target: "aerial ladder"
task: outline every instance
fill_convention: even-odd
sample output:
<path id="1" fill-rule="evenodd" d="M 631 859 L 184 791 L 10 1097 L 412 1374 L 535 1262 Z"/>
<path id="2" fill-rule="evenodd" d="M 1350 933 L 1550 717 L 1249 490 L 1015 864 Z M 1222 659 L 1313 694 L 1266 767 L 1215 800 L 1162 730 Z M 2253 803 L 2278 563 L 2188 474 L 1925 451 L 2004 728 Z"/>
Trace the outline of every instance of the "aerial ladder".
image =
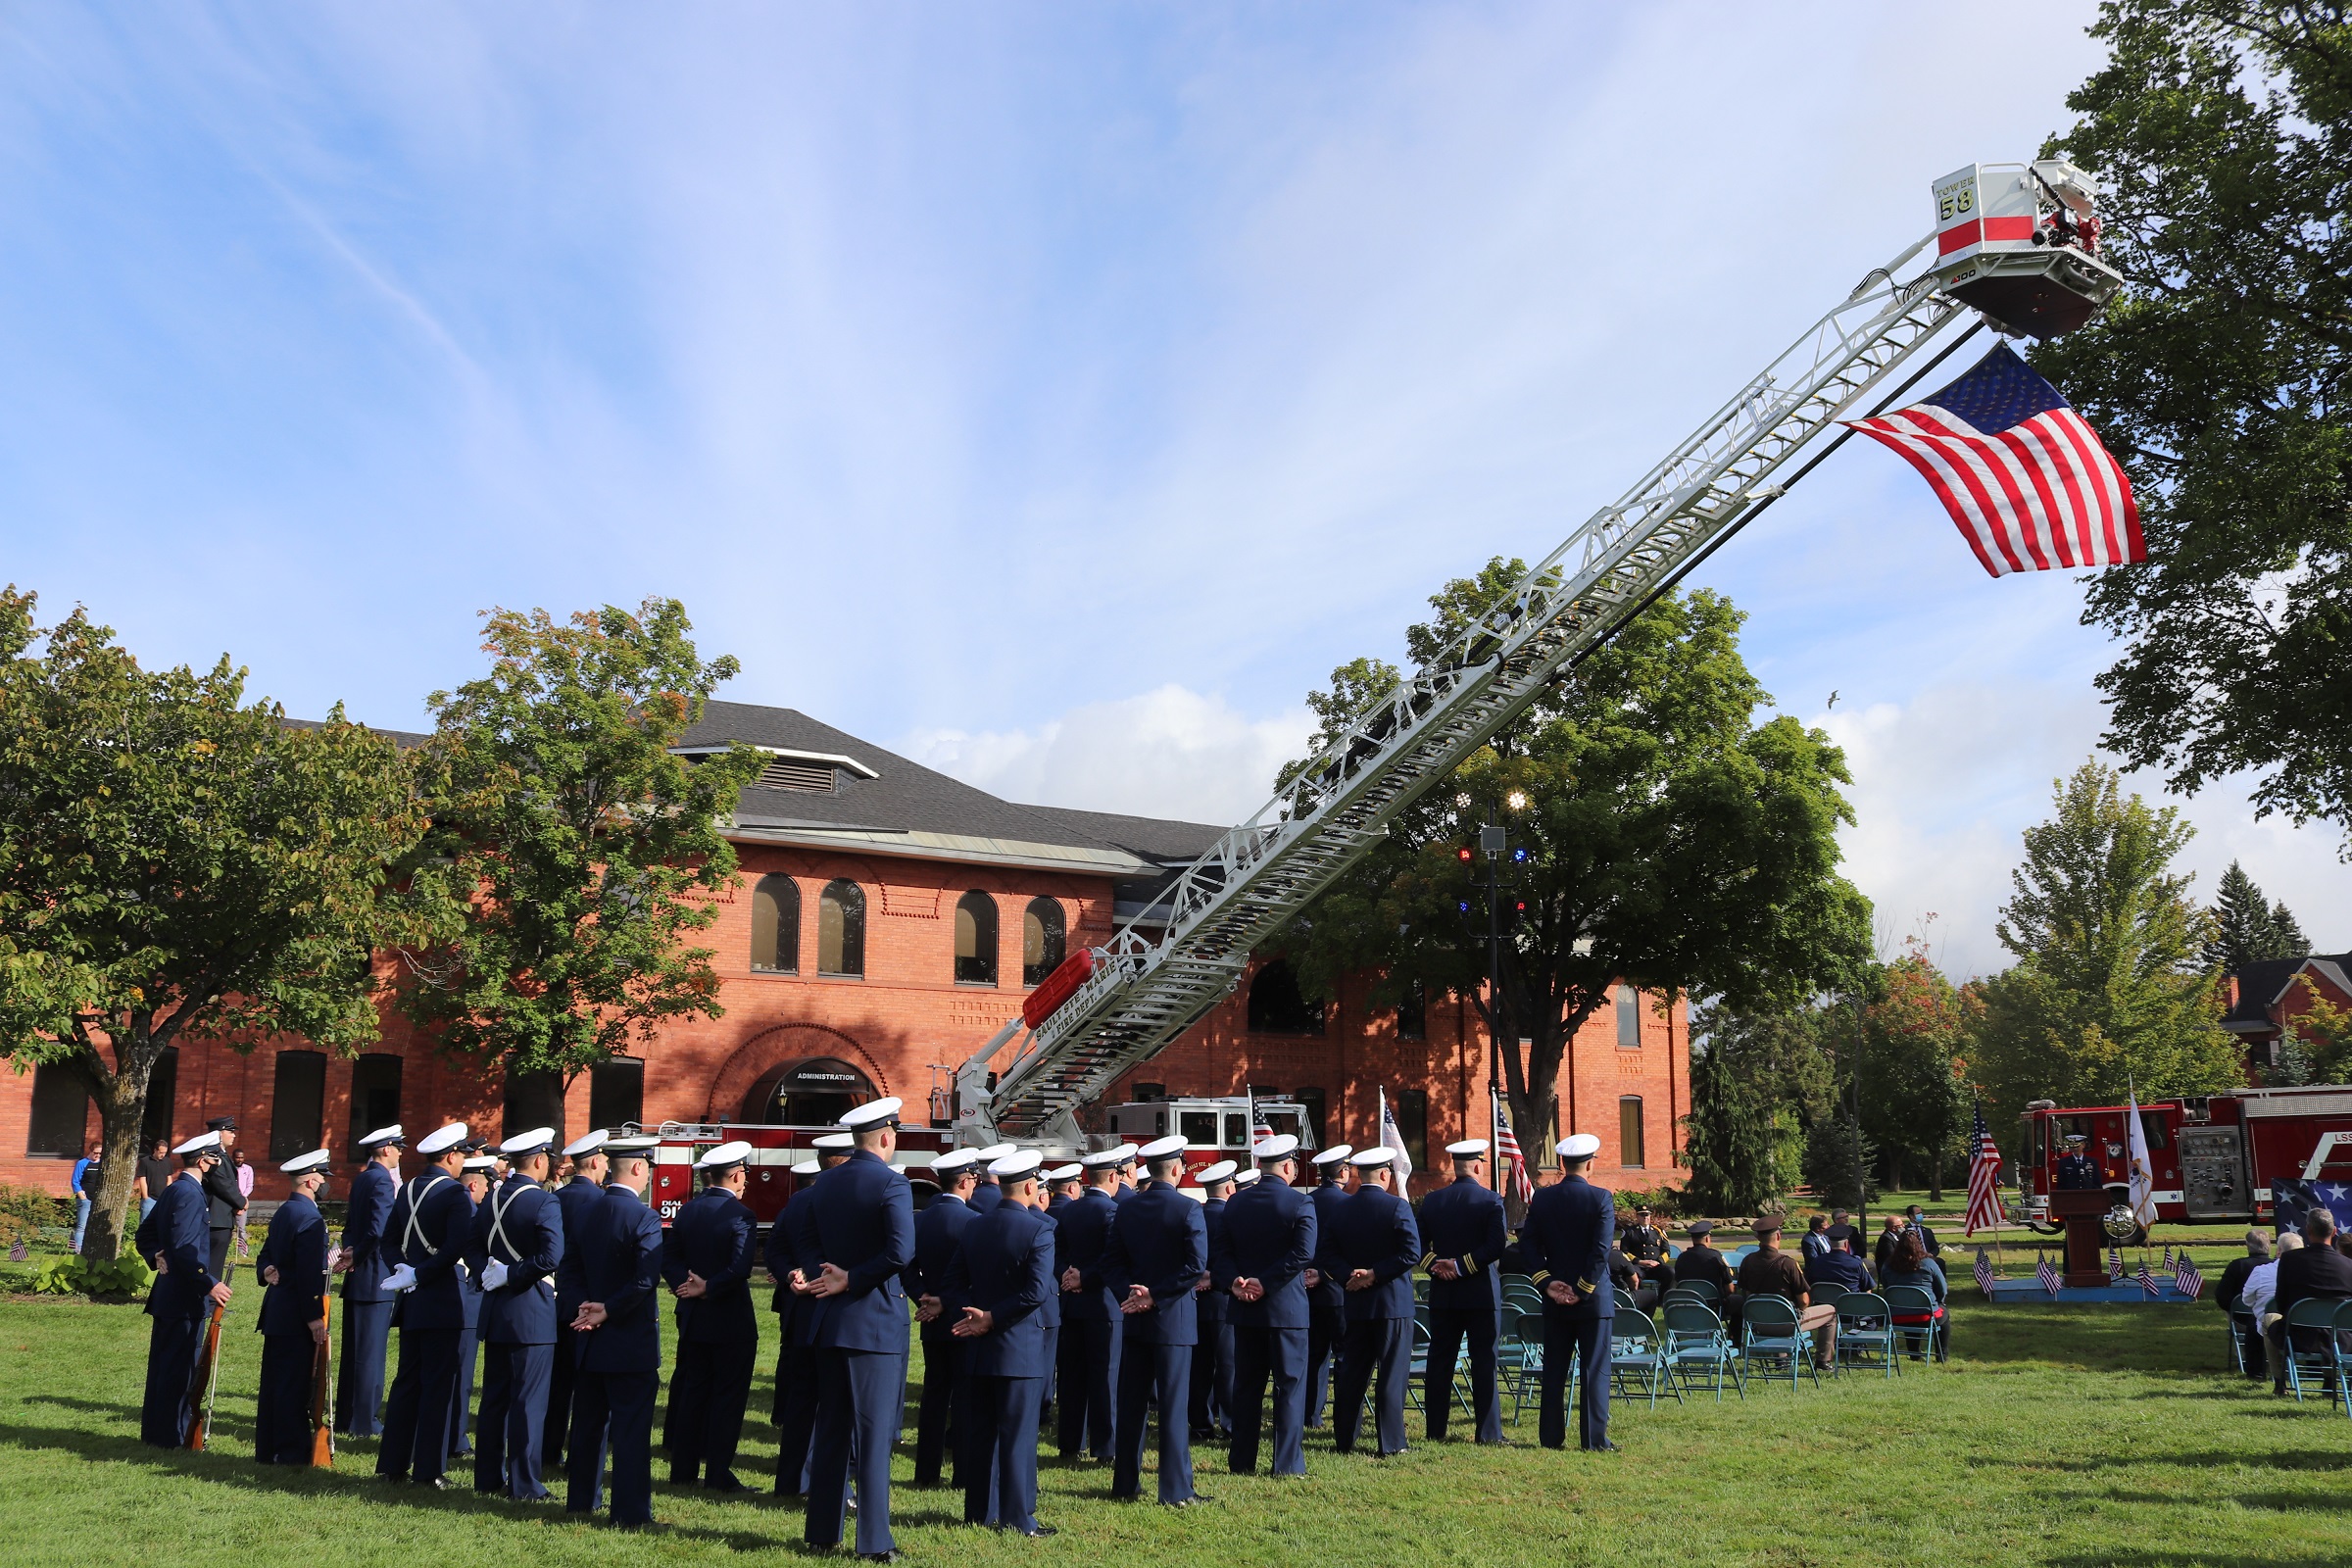
<path id="1" fill-rule="evenodd" d="M 1117 928 L 1105 945 L 1074 955 L 956 1075 L 956 1140 L 967 1145 L 1010 1141 L 1083 1147 L 1077 1113 L 1202 1017 L 1237 988 L 1253 950 L 1379 842 L 1397 812 L 1452 771 L 1553 683 L 1777 499 L 1845 439 L 1842 421 L 1880 413 L 1980 329 L 2047 338 L 2084 323 L 2101 310 L 2123 282 L 2098 257 L 2093 182 L 2069 163 L 2050 159 L 2029 165 L 1970 165 L 1936 182 L 1936 227 L 1863 281 L 1628 490 L 1524 575 L 1504 601 L 1364 711 L 1267 803 L 1185 869 L 1164 900 Z"/>

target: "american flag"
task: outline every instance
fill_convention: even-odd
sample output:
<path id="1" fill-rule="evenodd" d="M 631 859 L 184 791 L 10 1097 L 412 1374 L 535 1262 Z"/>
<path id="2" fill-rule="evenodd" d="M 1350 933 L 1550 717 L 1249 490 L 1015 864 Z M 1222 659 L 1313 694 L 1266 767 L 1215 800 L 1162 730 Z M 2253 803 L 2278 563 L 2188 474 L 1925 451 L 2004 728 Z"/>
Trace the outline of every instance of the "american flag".
<path id="1" fill-rule="evenodd" d="M 2060 1294 L 2062 1283 L 2060 1272 L 2051 1262 L 2046 1254 L 2038 1254 L 2036 1278 L 2047 1294 L 2054 1298 Z"/>
<path id="2" fill-rule="evenodd" d="M 2183 1296 L 2193 1299 L 2200 1298 L 2204 1281 L 2201 1272 L 2190 1258 L 2187 1250 L 2182 1249 L 2173 1265 L 2174 1282 Z"/>
<path id="3" fill-rule="evenodd" d="M 2147 559 L 2130 480 L 2087 424 L 2051 386 L 2004 344 L 1929 400 L 1879 417 L 1847 422 L 1901 455 L 1925 477 L 1989 573 L 2119 564 Z"/>
<path id="4" fill-rule="evenodd" d="M 2153 1276 L 2149 1263 L 2143 1256 L 2138 1265 L 2136 1276 L 2136 1281 L 2149 1298 L 2161 1297 L 2162 1289 Z"/>
<path id="5" fill-rule="evenodd" d="M 1511 1195 L 1522 1207 L 1532 1200 L 1534 1189 L 1525 1158 L 1513 1132 L 1507 1110 L 1497 1091 L 1493 1096 L 1497 1166 L 1508 1170 Z"/>
<path id="6" fill-rule="evenodd" d="M 28 1246 L 26 1240 L 20 1236 L 11 1247 L 7 1258 L 13 1262 L 23 1262 L 28 1258 Z"/>
<path id="7" fill-rule="evenodd" d="M 2111 1247 L 2110 1255 L 2109 1275 L 2111 1284 L 2122 1284 L 2129 1278 L 2119 1248 Z"/>
<path id="8" fill-rule="evenodd" d="M 1992 1296 L 1995 1277 L 1986 1250 L 1980 1246 L 1976 1251 L 1973 1267 L 1974 1277 L 1981 1290 L 1988 1298 Z"/>
<path id="9" fill-rule="evenodd" d="M 1973 1235 L 1978 1228 L 1996 1229 L 2007 1221 L 1998 1191 L 1998 1179 L 2001 1155 L 1988 1130 L 1980 1101 L 1976 1103 L 1970 1145 L 1971 1152 L 1967 1209 L 1964 1221 L 1964 1234 Z"/>

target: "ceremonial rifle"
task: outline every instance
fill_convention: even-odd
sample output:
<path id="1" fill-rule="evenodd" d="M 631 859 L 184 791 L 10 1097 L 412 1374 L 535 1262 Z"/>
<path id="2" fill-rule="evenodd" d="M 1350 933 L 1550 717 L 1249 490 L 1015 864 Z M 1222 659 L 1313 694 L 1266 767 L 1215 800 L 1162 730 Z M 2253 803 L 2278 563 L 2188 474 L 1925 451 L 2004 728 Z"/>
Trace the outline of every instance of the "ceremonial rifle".
<path id="1" fill-rule="evenodd" d="M 200 1385 L 203 1390 L 202 1404 L 190 1428 L 185 1446 L 192 1451 L 202 1451 L 206 1448 L 217 1382 L 219 1350 L 226 1304 L 216 1301 L 211 1312 L 201 1352 L 192 1372 L 190 1387 L 191 1395 Z"/>
<path id="2" fill-rule="evenodd" d="M 332 1280 L 333 1250 L 330 1245 L 321 1293 L 321 1337 L 314 1350 L 312 1400 L 313 1439 L 311 1464 L 315 1468 L 332 1468 L 334 1449 L 330 1398 L 330 1369 Z"/>

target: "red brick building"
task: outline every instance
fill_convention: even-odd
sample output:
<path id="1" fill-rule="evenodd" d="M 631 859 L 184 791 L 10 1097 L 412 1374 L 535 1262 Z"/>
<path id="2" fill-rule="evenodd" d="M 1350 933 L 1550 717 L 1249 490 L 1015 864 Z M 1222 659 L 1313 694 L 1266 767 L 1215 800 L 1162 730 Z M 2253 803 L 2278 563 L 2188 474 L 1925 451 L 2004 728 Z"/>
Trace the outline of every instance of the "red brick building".
<path id="1" fill-rule="evenodd" d="M 219 1114 L 238 1116 L 264 1198 L 282 1194 L 274 1160 L 325 1143 L 348 1162 L 358 1135 L 397 1120 L 416 1130 L 456 1118 L 494 1131 L 553 1123 L 570 1133 L 631 1121 L 829 1121 L 852 1101 L 884 1093 L 944 1123 L 953 1069 L 1017 1014 L 1024 995 L 1072 950 L 1103 941 L 1221 835 L 1223 827 L 1011 804 L 789 710 L 714 702 L 681 751 L 749 743 L 769 753 L 767 769 L 742 797 L 728 835 L 740 854 L 741 881 L 702 942 L 715 950 L 723 1016 L 671 1027 L 641 1055 L 559 1082 L 515 1079 L 443 1057 L 388 1008 L 382 1041 L 351 1059 L 288 1038 L 246 1054 L 199 1043 L 176 1050 L 159 1070 L 149 1128 L 179 1141 Z M 1368 1005 L 1369 980 L 1350 980 L 1325 1007 L 1308 1007 L 1280 964 L 1257 967 L 1241 990 L 1109 1098 L 1278 1091 L 1307 1103 L 1325 1141 L 1374 1142 L 1375 1091 L 1385 1088 L 1408 1140 L 1430 1150 L 1486 1131 L 1489 1054 L 1470 1003 L 1450 996 L 1401 1009 Z M 1561 1073 L 1561 1121 L 1603 1140 L 1595 1174 L 1607 1186 L 1673 1184 L 1689 1080 L 1688 1011 L 1679 1004 L 1665 1017 L 1628 991 L 1587 1024 Z M 62 1072 L 0 1076 L 0 1179 L 63 1191 L 77 1138 L 96 1135 L 96 1116 Z"/>
<path id="2" fill-rule="evenodd" d="M 2352 953 L 2257 961 L 2224 977 L 2226 1009 L 2222 1027 L 2237 1036 L 2244 1050 L 2247 1083 L 2258 1087 L 2270 1081 L 2266 1074 L 2278 1065 L 2280 1039 L 2310 1007 L 2315 996 L 2336 1009 L 2352 1007 Z"/>

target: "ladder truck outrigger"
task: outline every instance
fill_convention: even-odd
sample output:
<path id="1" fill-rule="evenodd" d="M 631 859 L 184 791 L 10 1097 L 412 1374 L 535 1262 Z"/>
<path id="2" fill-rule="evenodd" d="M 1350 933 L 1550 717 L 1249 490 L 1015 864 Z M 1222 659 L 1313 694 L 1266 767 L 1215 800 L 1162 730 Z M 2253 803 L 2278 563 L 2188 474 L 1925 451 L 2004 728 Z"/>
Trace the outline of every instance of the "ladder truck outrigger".
<path id="1" fill-rule="evenodd" d="M 2094 182 L 2062 159 L 2024 165 L 1970 165 L 1935 182 L 1936 227 L 1863 281 L 1635 484 L 1529 571 L 1503 605 L 1367 710 L 1300 774 L 1196 861 L 1148 915 L 1128 920 L 1102 946 L 1073 955 L 1002 1031 L 956 1071 L 953 1135 L 959 1146 L 1014 1142 L 1069 1150 L 1087 1145 L 1076 1117 L 1121 1077 L 1166 1047 L 1237 988 L 1253 949 L 1381 839 L 1391 819 L 1774 501 L 1846 437 L 1841 421 L 1881 413 L 1979 329 L 2046 339 L 2086 323 L 2111 300 L 2124 280 L 2098 257 Z"/>

